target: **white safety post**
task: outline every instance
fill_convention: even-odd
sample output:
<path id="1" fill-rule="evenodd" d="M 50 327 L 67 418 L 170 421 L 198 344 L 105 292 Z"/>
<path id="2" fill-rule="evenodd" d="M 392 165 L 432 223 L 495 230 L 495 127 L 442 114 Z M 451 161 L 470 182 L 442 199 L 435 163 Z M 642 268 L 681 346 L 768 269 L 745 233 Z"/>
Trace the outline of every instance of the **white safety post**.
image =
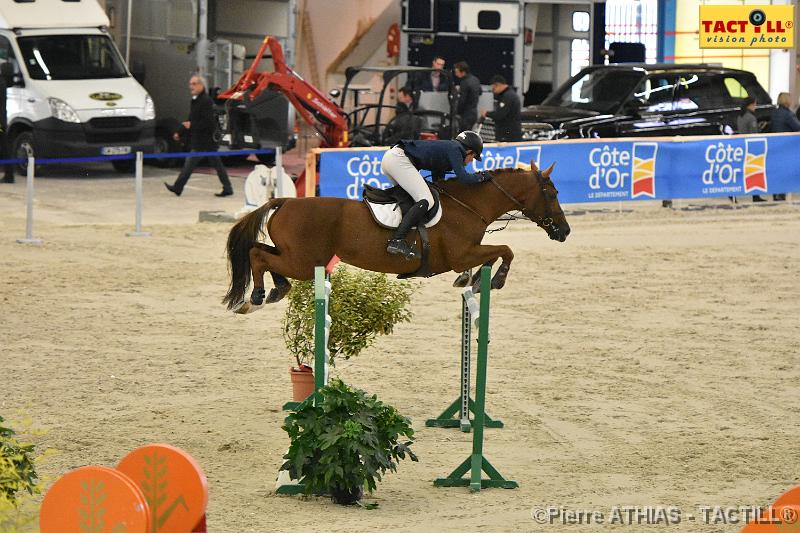
<path id="1" fill-rule="evenodd" d="M 135 191 L 136 197 L 135 220 L 135 232 L 126 232 L 126 236 L 135 237 L 146 237 L 152 235 L 148 232 L 142 232 L 142 226 L 143 182 L 143 153 L 141 151 L 136 152 L 135 167 Z"/>
<path id="2" fill-rule="evenodd" d="M 26 190 L 27 208 L 26 231 L 26 235 L 25 239 L 18 239 L 17 242 L 23 244 L 42 245 L 42 240 L 33 238 L 33 212 L 34 190 L 34 183 L 35 161 L 34 157 L 28 157 Z"/>
<path id="3" fill-rule="evenodd" d="M 283 185 L 283 177 L 282 154 L 282 146 L 276 147 L 275 160 L 275 179 L 276 183 L 275 198 L 281 198 L 285 196 L 285 193 Z"/>

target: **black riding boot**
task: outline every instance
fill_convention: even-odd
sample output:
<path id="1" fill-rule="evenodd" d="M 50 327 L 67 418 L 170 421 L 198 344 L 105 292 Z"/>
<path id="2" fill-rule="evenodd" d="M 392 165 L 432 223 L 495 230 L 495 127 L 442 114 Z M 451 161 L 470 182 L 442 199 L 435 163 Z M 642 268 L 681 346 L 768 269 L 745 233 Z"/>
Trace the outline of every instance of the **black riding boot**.
<path id="1" fill-rule="evenodd" d="M 388 241 L 386 251 L 393 255 L 401 255 L 407 260 L 417 259 L 419 255 L 405 240 L 405 238 L 412 228 L 417 226 L 422 221 L 429 209 L 427 200 L 420 200 L 409 209 L 399 224 L 392 238 Z"/>

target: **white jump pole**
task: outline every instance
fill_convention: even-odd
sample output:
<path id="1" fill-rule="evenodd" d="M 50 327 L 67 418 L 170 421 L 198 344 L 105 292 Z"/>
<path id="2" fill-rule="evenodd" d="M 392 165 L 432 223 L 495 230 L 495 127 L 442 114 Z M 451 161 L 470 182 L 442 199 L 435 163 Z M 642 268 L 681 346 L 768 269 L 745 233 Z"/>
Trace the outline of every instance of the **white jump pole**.
<path id="1" fill-rule="evenodd" d="M 275 197 L 277 198 L 281 198 L 285 196 L 285 193 L 283 185 L 283 177 L 282 154 L 282 146 L 276 147 L 275 160 L 275 168 L 276 172 L 275 177 L 276 182 Z"/>
<path id="2" fill-rule="evenodd" d="M 35 160 L 32 156 L 28 158 L 26 188 L 27 209 L 26 220 L 26 238 L 17 240 L 18 243 L 24 244 L 41 245 L 43 240 L 33 238 L 33 214 L 34 184 Z"/>
<path id="3" fill-rule="evenodd" d="M 146 237 L 152 235 L 148 232 L 143 232 L 142 229 L 143 180 L 143 153 L 141 151 L 136 152 L 135 167 L 135 190 L 136 198 L 135 221 L 135 232 L 126 232 L 126 236 L 137 237 Z"/>

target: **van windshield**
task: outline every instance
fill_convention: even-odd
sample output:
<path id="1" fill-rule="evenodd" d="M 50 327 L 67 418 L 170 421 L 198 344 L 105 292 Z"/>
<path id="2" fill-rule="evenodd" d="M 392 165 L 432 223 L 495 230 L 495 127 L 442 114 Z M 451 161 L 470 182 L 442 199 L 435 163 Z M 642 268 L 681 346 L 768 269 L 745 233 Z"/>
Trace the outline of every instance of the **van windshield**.
<path id="1" fill-rule="evenodd" d="M 127 77 L 128 73 L 109 37 L 104 35 L 43 35 L 39 36 L 20 37 L 18 41 L 24 63 L 27 68 L 30 78 L 40 80 L 69 80 L 115 78 Z"/>

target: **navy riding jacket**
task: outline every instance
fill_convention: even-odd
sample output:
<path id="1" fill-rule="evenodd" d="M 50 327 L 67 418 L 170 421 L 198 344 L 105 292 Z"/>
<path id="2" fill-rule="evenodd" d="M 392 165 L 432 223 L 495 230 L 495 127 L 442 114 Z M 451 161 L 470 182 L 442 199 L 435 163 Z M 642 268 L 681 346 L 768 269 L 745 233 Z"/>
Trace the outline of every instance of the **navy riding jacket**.
<path id="1" fill-rule="evenodd" d="M 405 152 L 409 159 L 418 170 L 429 170 L 434 179 L 443 179 L 446 172 L 453 171 L 460 182 L 467 183 L 478 183 L 486 179 L 483 173 L 467 173 L 464 164 L 464 159 L 466 155 L 466 151 L 459 141 L 451 140 L 402 140 L 398 144 Z"/>

